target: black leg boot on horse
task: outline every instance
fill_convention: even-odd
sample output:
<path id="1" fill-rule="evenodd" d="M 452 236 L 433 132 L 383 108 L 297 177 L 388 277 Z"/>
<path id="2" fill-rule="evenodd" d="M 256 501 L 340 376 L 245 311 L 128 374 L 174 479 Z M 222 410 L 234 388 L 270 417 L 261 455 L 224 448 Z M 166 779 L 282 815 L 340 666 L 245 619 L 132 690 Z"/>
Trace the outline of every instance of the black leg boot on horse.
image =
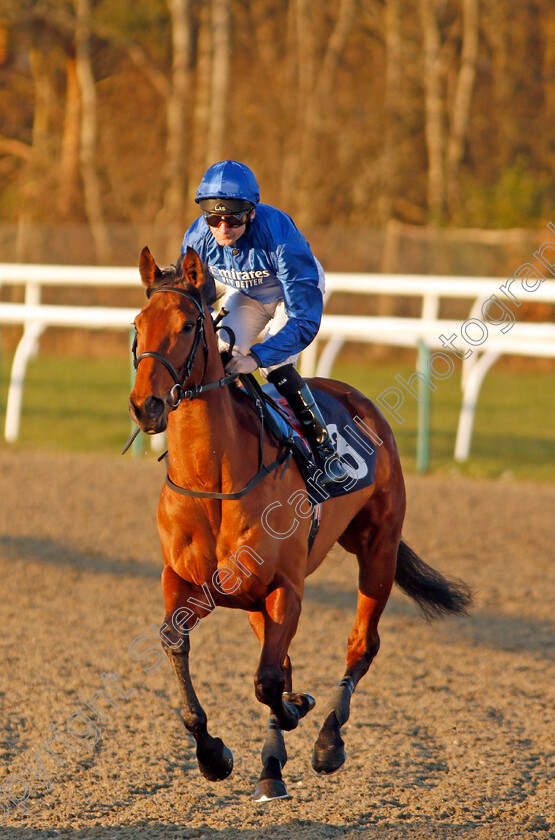
<path id="1" fill-rule="evenodd" d="M 300 601 L 290 587 L 285 586 L 273 591 L 268 597 L 263 610 L 248 613 L 250 624 L 262 645 L 261 659 L 255 679 L 255 691 L 258 700 L 269 706 L 271 712 L 261 757 L 262 761 L 262 771 L 254 791 L 254 801 L 266 802 L 276 799 L 291 799 L 281 772 L 288 759 L 283 730 L 291 731 L 306 714 L 316 705 L 313 696 L 307 693 L 293 693 L 292 688 L 292 667 L 289 654 L 282 659 L 283 651 L 287 649 L 296 629 L 300 610 Z"/>
<path id="2" fill-rule="evenodd" d="M 270 372 L 268 379 L 288 402 L 298 420 L 323 472 L 321 482 L 323 486 L 346 481 L 350 478 L 344 468 L 333 444 L 328 430 L 319 408 L 314 399 L 309 387 L 293 366 L 288 364 Z"/>

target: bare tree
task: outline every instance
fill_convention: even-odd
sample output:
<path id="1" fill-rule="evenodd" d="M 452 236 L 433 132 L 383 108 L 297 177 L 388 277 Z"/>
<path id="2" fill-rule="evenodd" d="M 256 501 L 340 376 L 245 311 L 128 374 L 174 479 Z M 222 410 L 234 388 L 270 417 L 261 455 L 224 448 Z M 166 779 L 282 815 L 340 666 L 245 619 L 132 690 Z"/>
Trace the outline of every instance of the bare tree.
<path id="1" fill-rule="evenodd" d="M 65 108 L 62 142 L 59 170 L 58 205 L 61 218 L 68 218 L 72 210 L 78 192 L 79 172 L 80 118 L 80 95 L 75 56 L 69 53 L 66 57 L 66 75 Z"/>
<path id="2" fill-rule="evenodd" d="M 164 221 L 170 242 L 177 241 L 183 230 L 183 207 L 186 190 L 186 162 L 185 158 L 186 140 L 186 128 L 189 100 L 192 41 L 190 10 L 190 0 L 168 0 L 171 19 L 172 43 L 172 60 L 171 83 L 166 102 L 167 127 L 166 150 L 166 187 L 163 207 L 158 219 Z"/>
<path id="3" fill-rule="evenodd" d="M 90 0 L 75 0 L 76 16 L 76 70 L 80 91 L 81 107 L 80 166 L 84 192 L 86 214 L 89 222 L 98 260 L 102 262 L 108 262 L 110 258 L 110 243 L 102 209 L 101 190 L 96 164 L 97 112 L 97 101 L 95 83 L 92 70 L 90 46 L 91 31 L 90 18 L 91 14 Z"/>
<path id="4" fill-rule="evenodd" d="M 30 145 L 16 144 L 12 141 L 3 145 L 7 152 L 21 157 L 26 161 L 22 171 L 20 200 L 18 204 L 18 223 L 16 243 L 16 259 L 21 260 L 29 259 L 29 248 L 36 248 L 31 226 L 40 217 L 43 206 L 42 197 L 46 194 L 54 163 L 51 130 L 53 119 L 52 111 L 55 94 L 50 64 L 40 33 L 31 42 L 27 53 L 32 77 L 32 87 L 34 96 L 31 141 Z"/>
<path id="5" fill-rule="evenodd" d="M 229 0 L 212 0 L 211 11 L 212 51 L 211 91 L 207 141 L 206 146 L 206 163 L 210 164 L 222 156 L 224 146 L 229 78 L 230 50 L 231 37 L 230 32 L 230 7 Z"/>
<path id="6" fill-rule="evenodd" d="M 192 133 L 189 168 L 189 198 L 193 199 L 196 186 L 206 166 L 206 146 L 210 114 L 211 68 L 212 42 L 210 20 L 210 7 L 208 3 L 202 3 L 200 7 L 198 28 L 194 90 L 194 98 L 192 118 Z"/>
<path id="7" fill-rule="evenodd" d="M 33 123 L 32 144 L 36 154 L 40 158 L 46 158 L 48 154 L 50 132 L 49 131 L 52 114 L 52 106 L 54 95 L 53 87 L 50 74 L 46 65 L 46 56 L 40 46 L 33 46 L 29 52 L 29 60 L 33 78 L 35 93 L 35 103 Z"/>
<path id="8" fill-rule="evenodd" d="M 336 18 L 325 48 L 324 56 L 317 74 L 315 93 L 321 107 L 331 95 L 337 69 L 341 59 L 348 38 L 355 21 L 357 5 L 358 0 L 340 0 Z"/>
<path id="9" fill-rule="evenodd" d="M 440 36 L 436 12 L 436 0 L 419 0 L 419 10 L 424 46 L 423 64 L 424 71 L 425 111 L 425 131 L 428 162 L 428 185 L 427 190 L 429 221 L 433 224 L 440 224 L 443 218 L 445 190 L 443 161 L 444 149 L 443 106 L 442 99 L 441 78 Z"/>
<path id="10" fill-rule="evenodd" d="M 308 0 L 290 0 L 290 13 L 289 18 L 294 37 L 294 54 L 297 69 L 295 123 L 285 162 L 285 177 L 281 180 L 284 199 L 291 203 L 292 194 L 296 194 L 296 209 L 300 224 L 306 224 L 313 210 L 314 193 L 322 179 L 314 164 L 318 157 L 317 151 L 322 135 L 326 135 L 327 123 L 333 123 L 334 84 L 338 66 L 355 19 L 357 0 L 340 0 L 329 35 L 323 35 L 316 26 L 314 5 Z M 318 52 L 324 54 L 318 62 Z"/>
<path id="11" fill-rule="evenodd" d="M 460 164 L 463 156 L 468 126 L 477 63 L 479 42 L 479 7 L 478 0 L 462 0 L 463 22 L 463 37 L 461 55 L 461 60 L 452 112 L 450 133 L 447 151 L 446 171 L 447 179 L 447 193 L 451 210 L 460 193 L 459 189 L 458 174 Z"/>
<path id="12" fill-rule="evenodd" d="M 337 208 L 337 219 L 386 226 L 391 219 L 415 224 L 474 223 L 513 224 L 516 217 L 535 220 L 552 212 L 553 83 L 553 18 L 550 0 L 516 4 L 511 0 L 322 0 L 170 0 L 117 5 L 95 0 L 0 0 L 0 188 L 2 221 L 20 220 L 22 255 L 38 240 L 29 226 L 44 219 L 66 221 L 81 213 L 90 220 L 99 256 L 109 248 L 107 223 L 128 221 L 149 224 L 159 217 L 162 242 L 167 245 L 179 235 L 192 207 L 188 202 L 205 166 L 237 150 L 260 174 L 266 196 L 290 211 L 315 242 L 316 226 L 329 222 L 329 206 Z M 401 268 L 405 257 L 395 224 L 388 227 L 382 265 Z M 103 82 L 93 78 L 97 49 Z M 372 246 L 371 262 L 379 259 Z"/>
<path id="13" fill-rule="evenodd" d="M 393 201 L 398 184 L 401 121 L 399 112 L 402 95 L 402 46 L 401 23 L 401 0 L 386 0 L 384 9 L 386 62 L 384 106 L 384 134 L 382 188 L 379 211 L 382 220 L 387 223 L 393 214 Z M 386 234 L 386 242 L 390 243 L 389 228 Z M 385 256 L 385 261 L 389 264 L 390 258 Z M 384 252 L 389 253 L 387 247 Z"/>

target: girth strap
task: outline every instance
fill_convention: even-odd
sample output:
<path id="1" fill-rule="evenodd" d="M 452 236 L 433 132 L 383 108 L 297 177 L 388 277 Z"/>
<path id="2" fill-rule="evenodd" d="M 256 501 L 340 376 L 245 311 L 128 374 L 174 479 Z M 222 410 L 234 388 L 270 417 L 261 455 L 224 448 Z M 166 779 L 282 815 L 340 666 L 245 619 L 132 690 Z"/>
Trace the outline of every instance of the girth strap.
<path id="1" fill-rule="evenodd" d="M 173 482 L 170 478 L 168 472 L 166 474 L 165 482 L 168 487 L 178 494 L 189 497 L 208 498 L 223 500 L 230 500 L 242 498 L 245 495 L 265 477 L 291 457 L 291 450 L 286 450 L 280 457 L 268 465 L 263 465 L 257 474 L 242 489 L 232 493 L 221 493 L 206 491 L 196 491 L 181 487 Z M 168 458 L 166 454 L 166 469 L 168 465 Z"/>

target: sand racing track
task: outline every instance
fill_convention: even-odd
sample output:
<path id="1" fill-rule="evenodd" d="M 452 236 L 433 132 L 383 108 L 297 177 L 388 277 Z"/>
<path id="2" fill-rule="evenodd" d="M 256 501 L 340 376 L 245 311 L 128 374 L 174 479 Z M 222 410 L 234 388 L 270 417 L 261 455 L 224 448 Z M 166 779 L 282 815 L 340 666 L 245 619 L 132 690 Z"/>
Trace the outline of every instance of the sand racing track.
<path id="1" fill-rule="evenodd" d="M 151 625 L 161 622 L 160 557 L 154 514 L 164 468 L 153 460 L 0 452 L 2 487 L 0 541 L 1 577 L 0 796 L 28 799 L 5 816 L 0 835 L 7 840 L 70 838 L 77 840 L 148 840 L 191 838 L 218 840 L 353 838 L 392 840 L 553 838 L 554 791 L 548 787 L 548 757 L 555 733 L 552 654 L 554 486 L 409 476 L 405 537 L 425 560 L 446 573 L 466 579 L 477 591 L 473 616 L 426 625 L 406 596 L 394 591 L 381 624 L 382 649 L 354 697 L 352 717 L 344 729 L 349 760 L 336 776 L 320 778 L 310 769 L 310 755 L 324 703 L 343 671 L 345 645 L 355 610 L 356 560 L 334 549 L 320 570 L 308 581 L 299 630 L 292 647 L 295 685 L 316 695 L 317 707 L 286 740 L 290 757 L 284 773 L 293 801 L 256 806 L 250 799 L 260 768 L 259 756 L 267 715 L 255 699 L 252 680 L 259 649 L 244 614 L 219 608 L 201 624 L 192 640 L 193 676 L 213 732 L 222 736 L 235 754 L 235 770 L 229 780 L 213 786 L 198 774 L 191 742 L 180 721 L 176 683 L 166 661 L 146 674 L 143 666 L 157 664 L 156 652 L 142 662 L 131 659 L 128 646 L 142 633 L 156 642 Z M 116 708 L 103 703 L 106 720 L 93 731 L 79 710 L 114 672 L 122 695 Z M 27 772 L 38 767 L 34 757 L 54 734 L 61 765 L 42 751 L 46 779 Z M 73 752 L 61 739 L 69 724 L 82 742 Z"/>

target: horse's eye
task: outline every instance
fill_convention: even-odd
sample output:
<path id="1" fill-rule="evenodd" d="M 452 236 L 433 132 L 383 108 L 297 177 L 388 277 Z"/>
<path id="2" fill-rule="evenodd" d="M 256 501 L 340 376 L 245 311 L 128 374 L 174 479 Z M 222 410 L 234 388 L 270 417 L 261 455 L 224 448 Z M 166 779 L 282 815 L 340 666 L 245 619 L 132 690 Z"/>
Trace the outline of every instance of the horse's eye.
<path id="1" fill-rule="evenodd" d="M 188 322 L 185 322 L 182 328 L 182 333 L 187 333 L 191 331 L 194 327 L 194 323 L 190 321 L 186 321 Z"/>

